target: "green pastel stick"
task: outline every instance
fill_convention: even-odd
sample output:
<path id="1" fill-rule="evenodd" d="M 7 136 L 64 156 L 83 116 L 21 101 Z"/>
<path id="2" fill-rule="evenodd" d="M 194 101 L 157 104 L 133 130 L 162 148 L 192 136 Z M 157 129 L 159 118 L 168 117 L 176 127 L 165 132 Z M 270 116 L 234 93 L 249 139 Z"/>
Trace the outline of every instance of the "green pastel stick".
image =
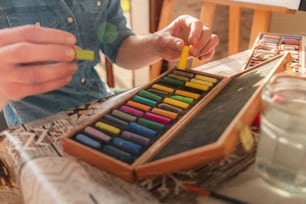
<path id="1" fill-rule="evenodd" d="M 140 119 L 136 122 L 139 124 L 145 126 L 154 130 L 159 131 L 163 130 L 166 126 L 163 124 L 156 122 L 146 119 L 142 118 L 138 118 Z"/>
<path id="2" fill-rule="evenodd" d="M 166 76 L 162 78 L 162 81 L 168 82 L 168 83 L 176 85 L 183 85 L 184 83 L 184 81 L 183 81 L 169 77 Z"/>
<path id="3" fill-rule="evenodd" d="M 90 50 L 75 50 L 75 60 L 80 60 L 93 61 L 94 59 L 94 55 L 95 55 L 94 51 Z"/>
<path id="4" fill-rule="evenodd" d="M 162 97 L 150 92 L 145 90 L 141 90 L 139 93 L 140 96 L 146 97 L 153 100 L 157 101 L 161 101 L 162 99 Z"/>
<path id="5" fill-rule="evenodd" d="M 170 96 L 170 98 L 174 98 L 173 99 L 181 101 L 186 103 L 191 104 L 194 102 L 194 99 L 182 96 L 176 95 L 172 95 L 174 96 Z"/>

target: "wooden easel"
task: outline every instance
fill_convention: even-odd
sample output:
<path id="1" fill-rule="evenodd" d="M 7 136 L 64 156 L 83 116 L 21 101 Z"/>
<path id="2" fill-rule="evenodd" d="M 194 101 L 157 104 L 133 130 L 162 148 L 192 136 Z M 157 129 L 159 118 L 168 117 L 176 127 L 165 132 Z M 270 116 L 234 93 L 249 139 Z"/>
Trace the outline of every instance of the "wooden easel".
<path id="1" fill-rule="evenodd" d="M 249 48 L 251 48 L 259 32 L 267 32 L 269 28 L 270 20 L 272 12 L 285 13 L 294 13 L 295 11 L 287 8 L 281 7 L 264 5 L 251 3 L 247 3 L 228 0 L 198 0 L 202 3 L 201 7 L 200 20 L 208 27 L 212 28 L 214 20 L 215 14 L 215 10 L 217 5 L 225 6 L 229 7 L 229 22 L 228 45 L 228 56 L 239 52 L 240 27 L 241 13 L 241 9 L 251 9 L 254 11 L 253 15 L 253 19 L 249 43 Z M 161 29 L 168 25 L 171 21 L 171 16 L 173 11 L 175 0 L 164 0 L 161 13 L 159 25 L 158 29 Z M 155 79 L 160 73 L 162 62 L 158 62 L 151 66 L 150 75 L 151 80 Z M 198 59 L 194 59 L 192 65 L 194 67 L 204 63 L 203 61 L 199 61 Z"/>

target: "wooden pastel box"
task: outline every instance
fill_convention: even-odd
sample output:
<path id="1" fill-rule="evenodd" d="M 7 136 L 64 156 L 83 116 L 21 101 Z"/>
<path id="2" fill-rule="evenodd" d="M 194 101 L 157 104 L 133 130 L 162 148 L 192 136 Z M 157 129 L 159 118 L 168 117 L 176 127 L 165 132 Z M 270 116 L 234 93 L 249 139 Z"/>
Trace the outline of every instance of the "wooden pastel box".
<path id="1" fill-rule="evenodd" d="M 272 71 L 284 69 L 283 57 L 278 63 L 275 70 L 276 62 L 266 65 L 260 69 L 241 73 L 232 77 L 228 77 L 190 70 L 182 70 L 176 69 L 168 71 L 152 82 L 142 87 L 130 95 L 123 98 L 107 110 L 99 114 L 91 120 L 62 139 L 64 151 L 91 164 L 109 172 L 129 182 L 198 166 L 214 160 L 223 158 L 231 152 L 237 143 L 237 130 L 236 125 L 240 119 L 249 126 L 259 109 L 258 92 L 261 86 L 259 82 Z M 245 83 L 249 84 L 247 89 L 242 87 Z M 251 109 L 246 108 L 251 105 Z"/>
<path id="2" fill-rule="evenodd" d="M 286 52 L 290 52 L 292 59 L 290 66 L 286 67 L 292 71 L 297 72 L 301 72 L 304 65 L 304 45 L 303 47 L 305 41 L 304 36 L 296 35 L 291 35 L 274 33 L 264 32 L 258 35 L 253 46 L 251 55 L 248 62 L 245 67 L 245 69 L 253 68 L 259 66 L 268 61 L 281 56 Z"/>

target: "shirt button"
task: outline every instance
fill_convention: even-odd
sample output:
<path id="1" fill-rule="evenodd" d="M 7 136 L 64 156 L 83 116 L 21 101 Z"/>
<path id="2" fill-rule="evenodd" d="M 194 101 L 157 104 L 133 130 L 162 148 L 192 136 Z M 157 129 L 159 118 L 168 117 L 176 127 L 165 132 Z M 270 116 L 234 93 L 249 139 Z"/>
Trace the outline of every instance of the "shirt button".
<path id="1" fill-rule="evenodd" d="M 67 20 L 68 23 L 73 23 L 74 21 L 75 20 L 71 17 L 68 17 Z"/>
<path id="2" fill-rule="evenodd" d="M 36 21 L 34 25 L 38 27 L 42 26 L 41 25 L 39 21 L 37 23 Z"/>
<path id="3" fill-rule="evenodd" d="M 86 79 L 85 78 L 81 78 L 80 81 L 81 84 L 85 84 L 86 83 Z"/>
<path id="4" fill-rule="evenodd" d="M 97 3 L 96 3 L 98 7 L 101 7 L 102 6 L 102 2 L 101 1 L 97 1 Z"/>

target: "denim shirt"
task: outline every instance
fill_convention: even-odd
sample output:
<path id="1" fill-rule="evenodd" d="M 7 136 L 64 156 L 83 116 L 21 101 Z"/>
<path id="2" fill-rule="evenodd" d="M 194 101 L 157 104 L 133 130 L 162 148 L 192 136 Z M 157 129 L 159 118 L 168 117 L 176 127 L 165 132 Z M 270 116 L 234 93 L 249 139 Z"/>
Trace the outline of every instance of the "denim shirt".
<path id="1" fill-rule="evenodd" d="M 130 29 L 126 26 L 126 20 L 123 15 L 120 5 L 120 0 L 0 0 L 0 28 L 13 27 L 28 24 L 34 24 L 39 23 L 41 26 L 60 29 L 73 33 L 77 39 L 77 46 L 86 49 L 94 50 L 96 54 L 95 62 L 81 61 L 78 62 L 78 71 L 73 77 L 71 83 L 60 89 L 43 94 L 27 97 L 20 101 L 12 101 L 5 107 L 4 112 L 5 117 L 9 126 L 20 124 L 36 119 L 83 104 L 112 94 L 107 86 L 99 77 L 93 67 L 99 62 L 98 52 L 99 48 L 113 62 L 115 62 L 118 49 L 125 38 L 133 34 Z"/>

